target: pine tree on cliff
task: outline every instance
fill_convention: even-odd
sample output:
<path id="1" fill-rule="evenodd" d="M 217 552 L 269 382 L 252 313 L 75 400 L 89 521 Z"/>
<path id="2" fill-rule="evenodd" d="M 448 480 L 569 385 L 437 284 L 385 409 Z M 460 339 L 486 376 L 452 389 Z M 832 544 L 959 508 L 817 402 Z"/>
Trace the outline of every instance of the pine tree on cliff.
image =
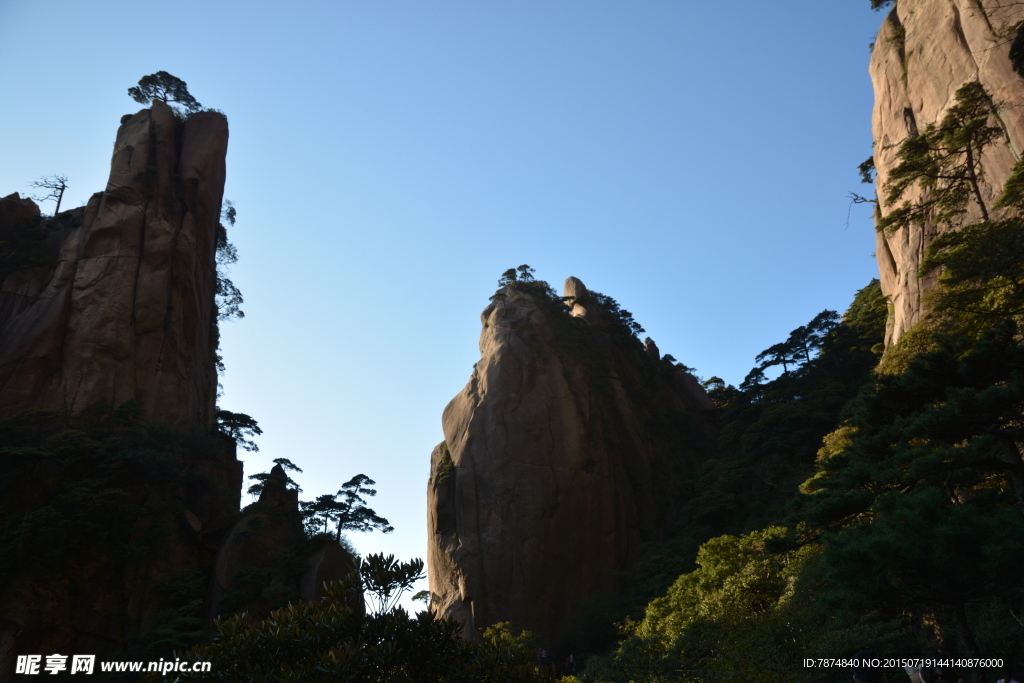
<path id="1" fill-rule="evenodd" d="M 203 106 L 188 92 L 187 83 L 163 70 L 158 72 L 142 77 L 137 86 L 128 89 L 128 94 L 136 101 L 142 104 L 147 104 L 158 100 L 167 104 L 176 103 L 182 105 L 189 114 L 200 110 Z"/>
<path id="2" fill-rule="evenodd" d="M 961 219 L 972 201 L 977 205 L 984 223 L 991 219 L 980 189 L 984 171 L 979 163 L 983 149 L 1005 134 L 1000 126 L 988 124 L 995 110 L 991 98 L 979 81 L 965 83 L 955 94 L 955 102 L 938 125 L 932 123 L 920 134 L 910 136 L 900 144 L 897 153 L 898 164 L 893 168 L 883 188 L 886 206 L 891 207 L 878 222 L 878 229 L 887 233 L 912 225 L 922 225 L 928 221 L 938 224 L 952 224 Z M 909 189 L 916 186 L 925 191 L 923 197 L 917 201 L 906 200 L 896 206 Z"/>
<path id="3" fill-rule="evenodd" d="M 972 202 L 978 206 L 981 221 L 939 234 L 929 246 L 919 274 L 938 273 L 941 286 L 929 295 L 930 327 L 977 336 L 1005 318 L 1024 315 L 1024 159 L 1017 162 L 992 208 L 1004 213 L 992 217 L 981 193 L 982 167 L 977 163 L 984 148 L 1004 135 L 1001 127 L 987 124 L 995 111 L 991 99 L 979 82 L 971 82 L 958 89 L 955 102 L 939 126 L 931 125 L 920 135 L 903 141 L 897 153 L 898 162 L 885 185 L 886 203 L 893 204 L 915 182 L 928 192 L 917 202 L 906 201 L 880 220 L 877 228 L 890 232 L 911 224 L 933 223 L 956 227 Z"/>

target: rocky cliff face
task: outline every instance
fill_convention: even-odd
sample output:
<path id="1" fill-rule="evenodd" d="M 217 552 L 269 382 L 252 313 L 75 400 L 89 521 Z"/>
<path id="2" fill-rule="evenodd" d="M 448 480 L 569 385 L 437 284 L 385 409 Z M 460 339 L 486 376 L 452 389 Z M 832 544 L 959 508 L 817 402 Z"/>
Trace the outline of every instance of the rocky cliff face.
<path id="1" fill-rule="evenodd" d="M 216 231 L 222 202 L 228 129 L 224 115 L 204 111 L 179 124 L 169 106 L 159 102 L 124 121 L 117 133 L 109 180 L 105 191 L 93 195 L 86 207 L 71 214 L 70 227 L 58 236 L 56 267 L 21 270 L 5 278 L 0 289 L 0 418 L 31 408 L 77 412 L 98 401 L 116 405 L 135 399 L 151 417 L 169 423 L 210 424 L 216 391 L 213 341 Z"/>
<path id="2" fill-rule="evenodd" d="M 0 199 L 0 444 L 0 681 L 11 680 L 15 654 L 63 652 L 94 653 L 106 659 L 140 646 L 140 638 L 155 628 L 183 632 L 203 627 L 199 616 L 217 551 L 238 515 L 243 472 L 232 439 L 210 432 L 216 391 L 215 352 L 216 237 L 223 191 L 228 128 L 223 114 L 203 112 L 179 123 L 170 108 L 160 102 L 125 119 L 117 133 L 108 185 L 84 206 L 43 222 L 34 203 L 14 195 Z"/>
<path id="3" fill-rule="evenodd" d="M 878 193 L 882 199 L 882 189 L 895 162 L 896 146 L 908 136 L 939 120 L 954 100 L 954 94 L 964 83 L 979 80 L 997 104 L 999 121 L 1006 133 L 1006 140 L 987 149 L 980 162 L 985 174 L 985 200 L 993 204 L 1024 146 L 1024 79 L 1013 71 L 1008 55 L 1014 35 L 1011 29 L 1024 18 L 1024 4 L 1010 0 L 900 0 L 881 26 L 872 54 L 870 72 L 875 91 L 872 125 Z M 878 234 L 876 254 L 883 293 L 888 296 L 891 304 L 886 343 L 892 344 L 922 317 L 922 295 L 935 286 L 935 277 L 917 278 L 925 251 L 941 227 L 928 224 L 898 231 L 890 236 Z M 884 213 L 890 208 L 882 204 L 878 209 Z M 916 198 L 909 192 L 906 199 Z"/>
<path id="4" fill-rule="evenodd" d="M 212 429 L 215 394 L 216 248 L 225 170 L 227 123 L 222 114 L 202 112 L 182 123 L 160 102 L 124 120 L 117 134 L 109 183 L 84 206 L 42 222 L 37 205 L 14 194 L 0 200 L 0 683 L 12 680 L 17 654 L 92 653 L 102 660 L 154 660 L 198 643 L 215 615 L 243 610 L 255 616 L 298 599 L 313 600 L 323 595 L 323 582 L 341 579 L 356 567 L 354 559 L 337 541 L 306 538 L 297 499 L 280 464 L 272 470 L 258 502 L 239 513 L 243 474 L 232 437 Z"/>
<path id="5" fill-rule="evenodd" d="M 615 594 L 645 541 L 661 540 L 678 525 L 689 479 L 700 461 L 705 438 L 710 434 L 706 415 L 714 407 L 695 379 L 628 333 L 617 328 L 577 278 L 566 281 L 565 295 L 574 297 L 571 316 L 536 288 L 506 287 L 482 313 L 481 356 L 465 389 L 449 403 L 442 417 L 445 441 L 433 451 L 428 496 L 428 565 L 433 610 L 463 621 L 467 638 L 497 621 L 511 621 L 516 628 L 532 628 L 551 645 L 557 644 L 577 606 L 588 596 Z"/>

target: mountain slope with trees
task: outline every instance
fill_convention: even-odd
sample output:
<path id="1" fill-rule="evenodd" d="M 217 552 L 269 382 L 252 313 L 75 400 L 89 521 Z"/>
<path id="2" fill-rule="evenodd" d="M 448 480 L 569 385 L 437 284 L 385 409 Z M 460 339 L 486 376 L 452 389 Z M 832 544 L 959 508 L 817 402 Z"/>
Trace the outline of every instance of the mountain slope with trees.
<path id="1" fill-rule="evenodd" d="M 881 186 L 886 200 L 878 221 L 880 234 L 934 227 L 920 260 L 919 276 L 934 279 L 917 322 L 893 339 L 876 370 L 870 356 L 863 356 L 861 381 L 836 398 L 835 426 L 820 442 L 811 475 L 790 495 L 777 495 L 783 526 L 765 528 L 772 515 L 743 523 L 758 530 L 711 539 L 697 553 L 697 569 L 680 577 L 665 596 L 649 603 L 642 621 L 627 623 L 627 637 L 611 655 L 592 659 L 585 677 L 605 681 L 713 681 L 728 672 L 745 672 L 764 681 L 833 681 L 835 672 L 801 667 L 803 657 L 850 657 L 869 648 L 883 656 L 950 658 L 954 663 L 924 667 L 925 680 L 988 681 L 1003 664 L 1019 665 L 1024 657 L 1024 462 L 1020 450 L 1024 439 L 1024 336 L 1020 332 L 1020 263 L 1024 263 L 1024 202 L 1019 189 L 1024 160 L 1012 167 L 1000 194 L 986 193 L 977 161 L 1000 139 L 999 106 L 979 81 L 960 86 L 943 119 L 902 140 Z M 794 415 L 791 405 L 815 394 L 789 389 L 791 381 L 809 378 L 789 370 L 812 323 L 759 356 L 761 363 L 737 390 L 713 381 L 712 393 L 723 407 L 720 447 L 752 456 L 731 471 L 747 478 L 760 459 L 771 456 L 785 463 L 816 440 L 782 416 Z M 879 302 L 865 306 L 864 290 L 857 296 L 877 335 L 881 318 Z M 764 383 L 764 369 L 782 363 L 783 374 Z M 726 477 L 712 492 L 739 491 Z M 815 362 L 835 351 L 823 342 Z M 859 351 L 878 351 L 867 336 Z M 981 660 L 970 666 L 955 663 L 961 658 Z"/>

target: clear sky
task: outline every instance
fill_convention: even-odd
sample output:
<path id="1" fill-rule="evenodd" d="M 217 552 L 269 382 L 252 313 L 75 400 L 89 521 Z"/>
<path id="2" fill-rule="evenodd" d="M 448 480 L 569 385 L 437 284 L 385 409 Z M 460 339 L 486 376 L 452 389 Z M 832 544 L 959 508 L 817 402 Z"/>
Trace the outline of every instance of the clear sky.
<path id="1" fill-rule="evenodd" d="M 871 154 L 869 46 L 882 18 L 863 0 L 613 2 L 544 0 L 401 2 L 180 0 L 174 3 L 0 0 L 0 194 L 29 192 L 30 180 L 57 172 L 70 177 L 64 208 L 76 207 L 105 185 L 119 117 L 141 108 L 125 94 L 142 76 L 163 69 L 183 79 L 201 104 L 226 112 L 230 127 L 226 196 L 238 207 L 238 222 L 230 234 L 242 257 L 230 275 L 245 295 L 245 319 L 223 325 L 225 408 L 254 416 L 265 431 L 258 454 L 244 454 L 247 474 L 264 471 L 277 456 L 302 465 L 303 499 L 334 491 L 355 473 L 366 473 L 379 484 L 373 507 L 397 528 L 393 535 L 353 534 L 358 550 L 424 558 L 429 451 L 443 438 L 439 419 L 446 403 L 463 388 L 478 356 L 479 318 L 502 270 L 525 263 L 557 288 L 570 275 L 621 301 L 662 348 L 706 378 L 717 375 L 739 384 L 760 352 L 827 307 L 842 311 L 877 272 L 869 209 L 854 206 L 847 227 L 848 191 L 872 192 L 860 184 L 855 167 Z"/>

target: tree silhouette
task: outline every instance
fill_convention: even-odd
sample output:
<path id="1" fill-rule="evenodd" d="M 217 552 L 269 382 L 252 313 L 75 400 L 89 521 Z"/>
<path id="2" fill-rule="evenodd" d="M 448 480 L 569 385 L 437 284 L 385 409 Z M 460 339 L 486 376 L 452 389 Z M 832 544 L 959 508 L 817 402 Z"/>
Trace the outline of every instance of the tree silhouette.
<path id="1" fill-rule="evenodd" d="M 272 461 L 277 465 L 281 467 L 281 473 L 275 473 L 274 471 L 258 473 L 247 477 L 251 480 L 257 481 L 246 490 L 251 495 L 256 496 L 262 493 L 268 481 L 272 479 L 277 479 L 286 488 L 290 486 L 298 492 L 301 492 L 301 488 L 287 473 L 288 470 L 302 473 L 303 470 L 286 458 L 277 458 Z"/>
<path id="2" fill-rule="evenodd" d="M 323 533 L 327 532 L 329 523 L 335 524 L 335 539 L 340 542 L 341 532 L 347 530 L 366 532 L 377 529 L 389 534 L 394 530 L 388 521 L 366 506 L 366 501 L 363 496 L 371 497 L 376 495 L 376 489 L 368 488 L 376 483 L 364 474 L 358 474 L 343 485 L 336 494 L 325 494 L 317 497 L 316 501 L 302 502 L 301 507 L 307 529 L 310 533 L 317 533 L 323 524 Z"/>
<path id="3" fill-rule="evenodd" d="M 360 561 L 359 573 L 364 591 L 376 614 L 385 614 L 393 610 L 404 592 L 411 589 L 415 582 L 425 577 L 424 562 L 420 559 L 414 559 L 406 563 L 398 561 L 393 555 L 373 554 Z"/>
<path id="4" fill-rule="evenodd" d="M 792 334 L 790 340 L 773 345 L 756 356 L 755 361 L 760 364 L 759 370 L 778 365 L 783 365 L 783 373 L 788 373 L 788 364 L 798 364 L 797 347 L 791 342 Z"/>
<path id="5" fill-rule="evenodd" d="M 820 313 L 806 325 L 799 327 L 792 331 L 786 341 L 776 344 L 761 352 L 755 359 L 761 370 L 778 365 L 782 365 L 786 374 L 790 364 L 796 365 L 811 362 L 811 352 L 820 349 L 826 337 L 839 324 L 839 316 L 836 311 L 826 310 Z"/>
<path id="6" fill-rule="evenodd" d="M 237 209 L 230 200 L 225 200 L 221 212 L 222 222 L 218 223 L 216 235 L 216 287 L 215 291 L 217 311 L 217 317 L 219 321 L 244 318 L 246 314 L 239 308 L 244 302 L 242 293 L 228 276 L 230 266 L 238 261 L 238 250 L 229 239 L 224 221 L 234 227 L 237 217 Z"/>
<path id="7" fill-rule="evenodd" d="M 36 189 L 49 190 L 48 194 L 37 196 L 33 195 L 33 199 L 37 201 L 44 201 L 53 200 L 57 203 L 54 212 L 55 217 L 59 211 L 63 195 L 68 186 L 67 181 L 67 177 L 63 175 L 53 175 L 40 178 L 32 182 L 30 186 Z"/>
<path id="8" fill-rule="evenodd" d="M 128 94 L 136 101 L 142 104 L 147 104 L 158 100 L 167 104 L 176 103 L 181 105 L 189 114 L 200 110 L 203 106 L 189 93 L 185 82 L 165 71 L 159 71 L 141 78 L 137 86 L 128 89 Z"/>
<path id="9" fill-rule="evenodd" d="M 304 523 L 308 533 L 312 534 L 328 532 L 328 526 L 332 519 L 333 510 L 336 502 L 334 494 L 324 494 L 311 501 L 300 501 L 300 508 L 304 519 Z"/>
<path id="10" fill-rule="evenodd" d="M 258 452 L 259 448 L 252 439 L 247 437 L 257 436 L 263 433 L 256 420 L 245 414 L 223 410 L 218 408 L 215 412 L 215 417 L 217 430 L 229 437 L 245 450 L 252 452 Z"/>
<path id="11" fill-rule="evenodd" d="M 534 276 L 535 270 L 525 263 L 516 268 L 511 268 L 503 272 L 499 280 L 498 287 L 505 287 L 519 283 L 528 283 L 536 281 Z"/>

